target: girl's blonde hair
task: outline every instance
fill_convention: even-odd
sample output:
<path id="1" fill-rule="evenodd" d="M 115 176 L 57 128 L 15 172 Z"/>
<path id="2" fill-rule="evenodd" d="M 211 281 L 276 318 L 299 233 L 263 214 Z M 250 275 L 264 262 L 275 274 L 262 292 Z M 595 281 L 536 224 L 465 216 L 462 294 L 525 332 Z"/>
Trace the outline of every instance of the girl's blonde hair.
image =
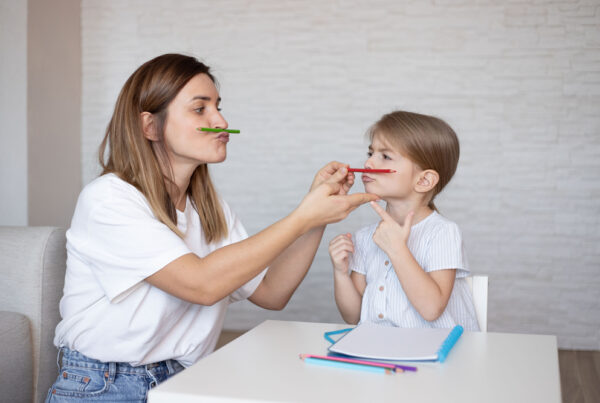
<path id="1" fill-rule="evenodd" d="M 460 152 L 459 143 L 456 133 L 447 123 L 436 117 L 403 111 L 395 111 L 385 115 L 368 130 L 368 137 L 372 142 L 375 135 L 381 136 L 384 140 L 424 170 L 430 169 L 436 171 L 439 176 L 439 181 L 432 191 L 428 206 L 437 211 L 434 199 L 450 181 L 456 171 Z"/>
<path id="2" fill-rule="evenodd" d="M 167 118 L 167 108 L 171 102 L 190 79 L 199 74 L 206 74 L 217 84 L 208 67 L 193 57 L 177 54 L 165 54 L 148 61 L 138 68 L 127 80 L 118 97 L 114 111 L 99 150 L 100 163 L 103 169 L 101 175 L 113 173 L 137 188 L 147 199 L 155 216 L 183 239 L 184 234 L 177 228 L 177 216 L 175 206 L 167 190 L 166 181 L 175 184 L 172 171 L 164 173 L 160 166 L 170 168 L 164 140 L 164 129 Z M 200 164 L 192 175 L 187 192 L 195 209 L 199 215 L 203 231 L 208 242 L 217 241 L 227 236 L 227 225 L 218 196 L 210 178 L 206 164 Z M 144 137 L 141 119 L 141 112 L 150 112 L 154 117 L 159 141 L 150 141 Z M 105 158 L 106 149 L 109 155 Z"/>

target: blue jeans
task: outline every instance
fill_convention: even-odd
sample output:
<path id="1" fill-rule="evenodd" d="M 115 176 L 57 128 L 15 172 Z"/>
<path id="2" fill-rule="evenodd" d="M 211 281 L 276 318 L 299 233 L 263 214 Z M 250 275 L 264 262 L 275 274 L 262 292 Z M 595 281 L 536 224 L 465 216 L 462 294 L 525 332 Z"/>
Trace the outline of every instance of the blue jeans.
<path id="1" fill-rule="evenodd" d="M 158 384 L 184 369 L 184 367 L 175 360 L 170 360 L 134 367 L 126 363 L 116 362 L 107 363 L 90 358 L 78 352 L 62 347 L 62 363 L 58 377 L 48 392 L 46 402 L 77 402 L 81 401 L 114 402 L 146 402 L 148 391 Z"/>

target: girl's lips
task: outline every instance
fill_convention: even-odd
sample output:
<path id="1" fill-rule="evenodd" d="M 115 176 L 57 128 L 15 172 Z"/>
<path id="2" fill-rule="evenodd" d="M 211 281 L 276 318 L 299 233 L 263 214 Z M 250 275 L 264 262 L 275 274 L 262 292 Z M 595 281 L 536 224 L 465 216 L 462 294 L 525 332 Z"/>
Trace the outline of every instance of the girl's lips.
<path id="1" fill-rule="evenodd" d="M 217 135 L 217 140 L 222 141 L 220 142 L 227 143 L 229 140 L 229 134 L 225 133 L 224 133 Z"/>
<path id="2" fill-rule="evenodd" d="M 361 178 L 363 182 L 363 183 L 372 182 L 374 181 L 374 179 L 365 174 L 362 174 Z"/>

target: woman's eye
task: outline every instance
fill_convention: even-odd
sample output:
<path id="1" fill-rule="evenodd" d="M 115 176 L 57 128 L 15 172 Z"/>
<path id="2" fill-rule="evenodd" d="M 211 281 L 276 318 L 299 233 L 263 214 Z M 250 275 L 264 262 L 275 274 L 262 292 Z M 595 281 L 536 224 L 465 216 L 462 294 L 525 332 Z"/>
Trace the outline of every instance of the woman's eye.
<path id="1" fill-rule="evenodd" d="M 217 107 L 217 111 L 220 111 L 218 112 L 222 111 L 222 108 L 221 107 Z"/>
<path id="2" fill-rule="evenodd" d="M 367 152 L 367 156 L 370 157 L 374 154 L 371 152 Z"/>
<path id="3" fill-rule="evenodd" d="M 383 154 L 384 159 L 389 160 L 391 160 L 391 158 L 385 154 Z"/>
<path id="4" fill-rule="evenodd" d="M 197 108 L 194 110 L 195 112 L 200 114 L 203 113 L 205 108 L 204 107 L 201 107 Z"/>

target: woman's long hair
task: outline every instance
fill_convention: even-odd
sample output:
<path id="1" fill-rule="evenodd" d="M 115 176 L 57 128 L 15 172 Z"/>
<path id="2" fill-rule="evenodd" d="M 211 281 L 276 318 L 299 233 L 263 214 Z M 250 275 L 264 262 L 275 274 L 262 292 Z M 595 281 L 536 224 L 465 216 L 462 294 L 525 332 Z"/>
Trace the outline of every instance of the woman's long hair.
<path id="1" fill-rule="evenodd" d="M 450 181 L 456 171 L 460 152 L 459 142 L 456 133 L 446 122 L 436 117 L 403 111 L 396 111 L 385 115 L 370 128 L 368 135 L 372 142 L 374 135 L 379 135 L 392 146 L 424 170 L 431 169 L 437 172 L 440 180 L 432 191 L 428 206 L 437 211 L 434 199 Z"/>
<path id="2" fill-rule="evenodd" d="M 156 217 L 182 238 L 185 236 L 177 227 L 176 208 L 167 190 L 166 181 L 175 184 L 164 142 L 164 128 L 167 117 L 167 108 L 171 102 L 190 79 L 199 74 L 206 74 L 217 84 L 208 67 L 193 57 L 177 54 L 164 54 L 143 64 L 127 80 L 120 93 L 115 106 L 114 112 L 99 150 L 100 163 L 103 169 L 102 174 L 113 173 L 132 185 L 145 195 Z M 200 164 L 192 175 L 187 192 L 199 216 L 206 242 L 217 241 L 227 236 L 227 225 L 218 196 L 210 178 L 206 164 Z M 141 118 L 142 111 L 152 113 L 157 130 L 158 141 L 150 141 L 144 137 Z M 168 172 L 163 172 L 160 166 L 168 168 Z M 109 155 L 105 158 L 106 149 Z"/>

